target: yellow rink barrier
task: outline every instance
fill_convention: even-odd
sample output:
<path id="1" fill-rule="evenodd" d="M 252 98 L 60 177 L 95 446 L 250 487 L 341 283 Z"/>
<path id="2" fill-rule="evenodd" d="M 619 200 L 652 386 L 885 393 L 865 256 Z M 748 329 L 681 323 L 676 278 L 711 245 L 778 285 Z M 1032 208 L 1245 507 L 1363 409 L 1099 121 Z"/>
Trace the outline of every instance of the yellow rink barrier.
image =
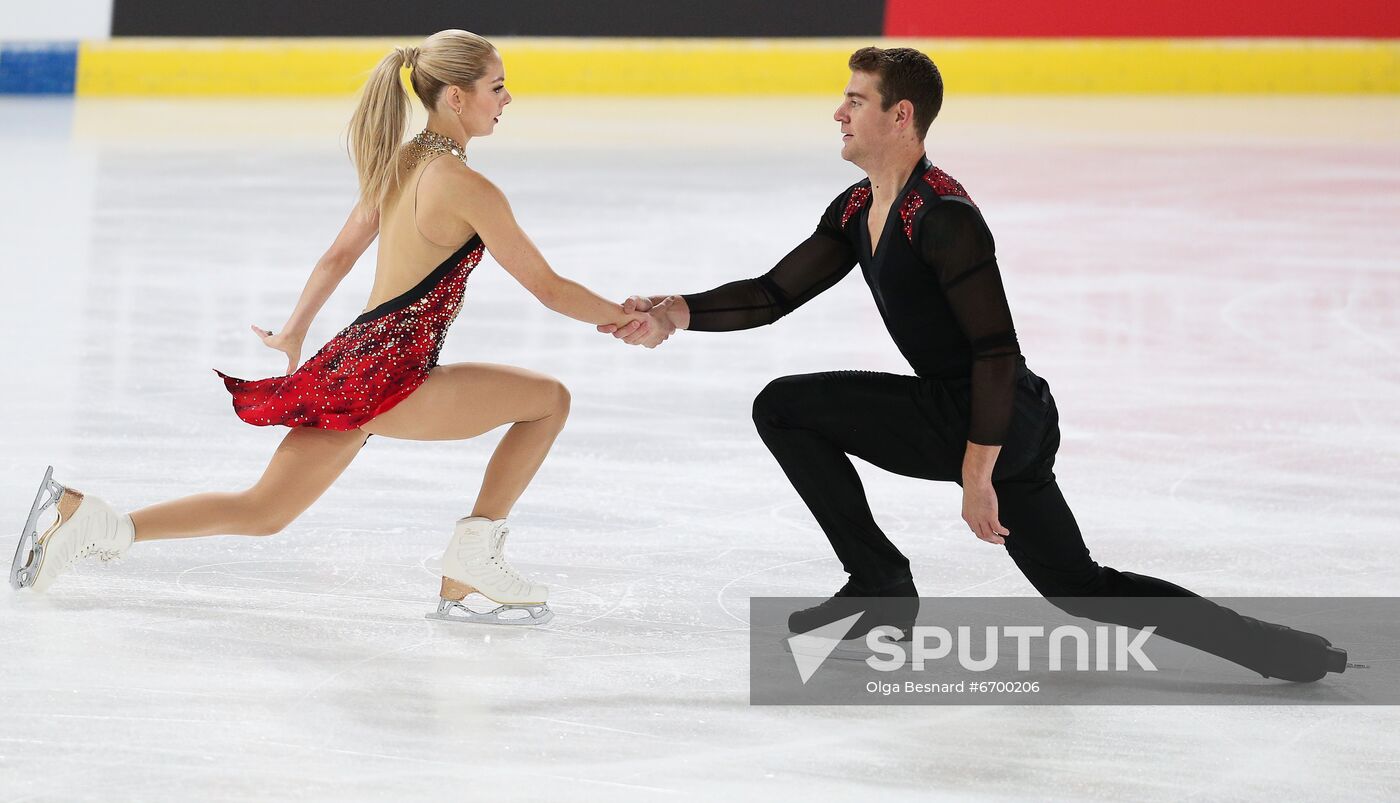
<path id="1" fill-rule="evenodd" d="M 930 54 L 940 66 L 950 92 L 999 94 L 1086 93 L 1400 93 L 1400 40 L 1262 39 L 916 39 L 567 39 L 501 37 L 493 40 L 505 58 L 508 86 L 523 93 L 572 95 L 724 95 L 833 94 L 847 80 L 846 60 L 852 50 L 869 44 L 915 46 Z M 369 70 L 393 47 L 419 39 L 119 39 L 81 44 L 77 65 L 76 94 L 83 96 L 335 96 L 358 92 Z"/>

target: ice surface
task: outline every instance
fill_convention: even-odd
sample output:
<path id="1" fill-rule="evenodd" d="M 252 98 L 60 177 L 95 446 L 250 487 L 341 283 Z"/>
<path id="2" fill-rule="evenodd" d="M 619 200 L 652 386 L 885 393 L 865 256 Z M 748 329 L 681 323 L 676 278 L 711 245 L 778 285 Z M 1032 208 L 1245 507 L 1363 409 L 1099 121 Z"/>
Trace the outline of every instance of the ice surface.
<path id="1" fill-rule="evenodd" d="M 542 308 L 489 259 L 474 275 L 442 360 L 517 364 L 561 377 L 574 392 L 571 422 L 513 516 L 512 559 L 553 589 L 554 622 L 534 632 L 425 622 L 436 597 L 436 563 L 454 518 L 466 514 L 498 432 L 464 444 L 373 440 L 338 483 L 282 536 L 140 544 L 121 565 L 83 564 L 46 597 L 0 592 L 0 800 L 675 799 L 1393 799 L 1400 794 L 1398 718 L 1390 708 L 784 708 L 748 706 L 746 613 L 750 595 L 827 595 L 844 579 L 823 537 L 751 428 L 750 399 L 777 375 L 846 368 L 906 372 L 857 273 L 774 328 L 731 334 L 680 333 L 656 352 L 627 348 Z M 1392 99 L 969 99 L 952 96 L 928 143 L 932 160 L 965 183 L 992 225 L 1023 351 L 1057 393 L 1065 434 L 1057 472 L 1097 560 L 1159 576 L 1211 595 L 1397 595 L 1400 563 L 1400 101 Z M 0 412 L 0 506 L 16 532 L 46 463 L 61 481 L 130 509 L 194 491 L 243 488 L 256 479 L 281 434 L 240 424 L 210 367 L 247 377 L 279 373 L 282 363 L 246 330 L 280 325 L 354 199 L 353 175 L 341 145 L 349 101 L 154 102 L 0 100 L 0 333 L 5 344 Z M 492 139 L 471 143 L 471 161 L 508 193 L 520 221 L 557 270 L 609 296 L 698 290 L 762 272 L 810 231 L 827 202 L 860 174 L 841 160 L 831 101 L 731 99 L 701 101 L 519 98 Z M 1024 595 L 1034 593 L 1001 550 L 974 539 L 958 518 L 958 490 L 860 468 L 879 520 L 909 555 L 924 595 Z M 364 306 L 374 264 L 368 255 L 318 317 L 309 340 L 328 338 Z"/>

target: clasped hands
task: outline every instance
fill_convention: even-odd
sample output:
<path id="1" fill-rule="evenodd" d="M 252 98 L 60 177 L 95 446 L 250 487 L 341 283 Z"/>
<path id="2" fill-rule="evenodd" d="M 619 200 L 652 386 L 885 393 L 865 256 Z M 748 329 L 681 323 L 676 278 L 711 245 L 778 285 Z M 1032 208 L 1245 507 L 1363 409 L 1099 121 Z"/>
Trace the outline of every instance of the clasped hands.
<path id="1" fill-rule="evenodd" d="M 676 296 L 631 296 L 623 304 L 623 313 L 628 316 L 637 316 L 623 325 L 611 324 L 599 325 L 596 329 L 601 333 L 610 334 L 628 344 L 654 348 L 666 340 L 678 328 L 683 328 L 683 302 Z"/>

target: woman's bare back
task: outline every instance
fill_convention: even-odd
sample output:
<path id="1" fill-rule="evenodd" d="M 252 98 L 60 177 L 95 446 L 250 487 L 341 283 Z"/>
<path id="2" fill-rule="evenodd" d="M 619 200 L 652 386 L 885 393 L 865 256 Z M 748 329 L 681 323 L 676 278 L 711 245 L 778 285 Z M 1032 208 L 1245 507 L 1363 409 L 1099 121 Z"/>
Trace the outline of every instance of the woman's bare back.
<path id="1" fill-rule="evenodd" d="M 454 208 L 445 180 L 449 171 L 465 169 L 465 165 L 454 155 L 437 150 L 427 150 L 413 140 L 400 147 L 396 165 L 395 181 L 391 182 L 381 208 L 379 239 L 374 284 L 365 311 L 370 310 L 414 288 L 437 267 L 462 247 L 476 233 Z"/>

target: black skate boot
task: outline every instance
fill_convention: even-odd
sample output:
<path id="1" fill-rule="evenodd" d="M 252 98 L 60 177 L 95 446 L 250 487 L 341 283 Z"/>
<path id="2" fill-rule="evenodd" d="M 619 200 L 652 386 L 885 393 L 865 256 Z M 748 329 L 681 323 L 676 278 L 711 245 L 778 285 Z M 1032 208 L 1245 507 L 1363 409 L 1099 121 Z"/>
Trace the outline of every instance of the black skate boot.
<path id="1" fill-rule="evenodd" d="M 1321 636 L 1246 616 L 1241 616 L 1250 628 L 1253 642 L 1252 647 L 1239 663 L 1263 675 L 1293 682 L 1308 683 L 1318 681 L 1330 672 L 1343 673 L 1348 666 L 1348 656 L 1345 650 L 1332 646 L 1329 640 Z"/>
<path id="2" fill-rule="evenodd" d="M 790 633 L 799 634 L 806 633 L 858 613 L 863 614 L 847 631 L 842 640 L 862 639 L 873 629 L 880 626 L 893 626 L 901 631 L 903 641 L 911 638 L 913 625 L 919 609 L 918 593 L 911 579 L 875 594 L 867 593 L 850 580 L 831 598 L 815 606 L 792 613 L 788 621 Z"/>

